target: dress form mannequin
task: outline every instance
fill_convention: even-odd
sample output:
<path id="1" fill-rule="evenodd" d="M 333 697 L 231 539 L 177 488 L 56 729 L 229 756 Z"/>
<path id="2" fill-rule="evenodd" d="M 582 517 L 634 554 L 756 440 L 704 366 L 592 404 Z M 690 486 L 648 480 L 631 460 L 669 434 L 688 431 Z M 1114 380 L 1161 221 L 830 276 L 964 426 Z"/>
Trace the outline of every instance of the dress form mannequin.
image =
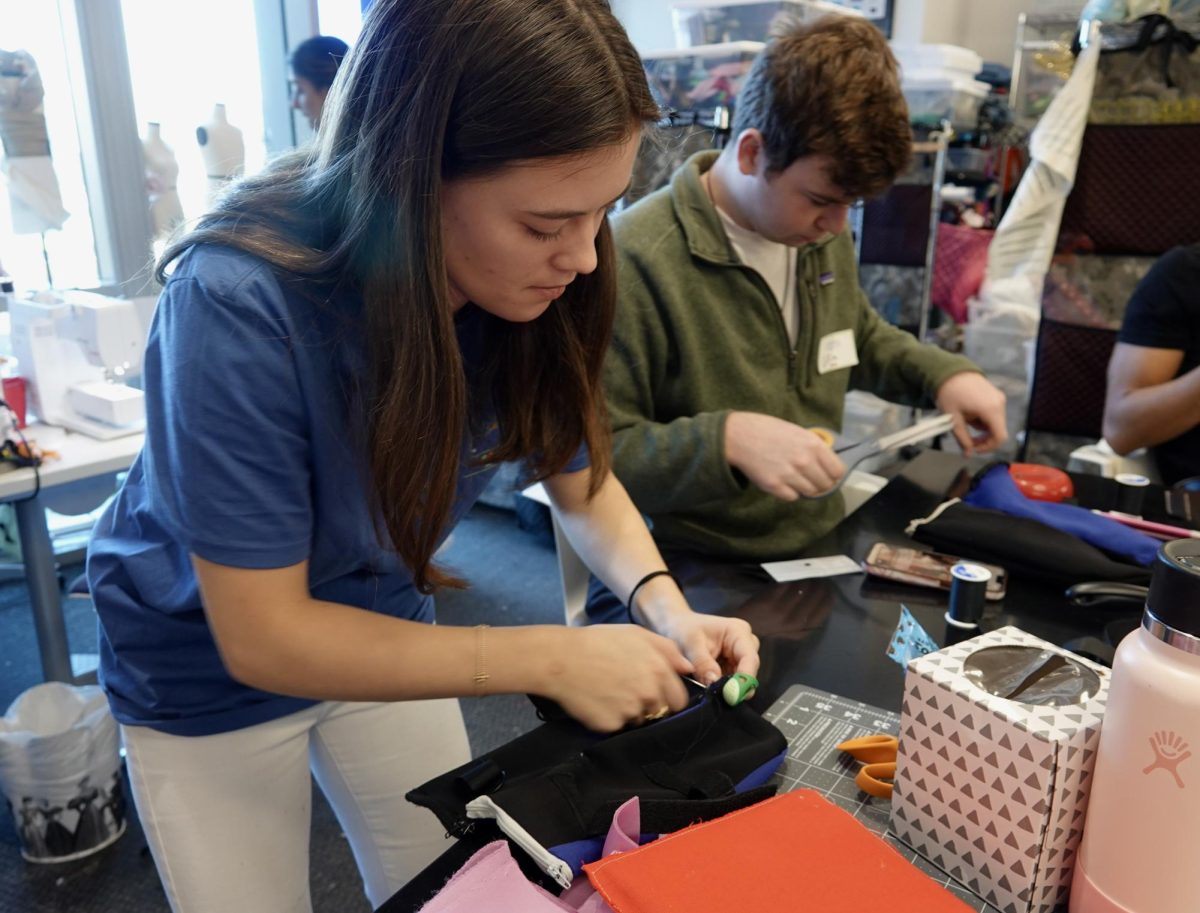
<path id="1" fill-rule="evenodd" d="M 52 164 L 43 105 L 44 87 L 34 58 L 25 51 L 0 51 L 0 131 L 0 140 L 3 146 L 3 161 L 0 165 L 5 175 L 12 214 L 12 227 L 16 234 L 36 234 L 61 228 L 69 214 L 63 209 L 60 189 Z"/>
<path id="2" fill-rule="evenodd" d="M 149 122 L 142 143 L 147 194 L 156 239 L 169 234 L 184 218 L 181 204 L 176 185 L 179 172 L 179 167 L 172 149 L 161 139 L 160 126 L 157 122 Z"/>
<path id="3" fill-rule="evenodd" d="M 224 104 L 216 104 L 211 121 L 197 128 L 196 132 L 208 178 L 208 196 L 211 203 L 229 181 L 242 174 L 244 170 L 245 152 L 242 131 L 228 122 Z"/>

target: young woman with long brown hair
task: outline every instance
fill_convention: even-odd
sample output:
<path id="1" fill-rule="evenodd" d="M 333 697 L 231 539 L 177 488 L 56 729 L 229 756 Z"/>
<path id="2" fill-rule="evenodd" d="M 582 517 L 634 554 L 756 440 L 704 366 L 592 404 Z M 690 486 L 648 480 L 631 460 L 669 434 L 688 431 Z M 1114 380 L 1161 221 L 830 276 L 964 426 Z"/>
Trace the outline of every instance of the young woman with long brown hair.
<path id="1" fill-rule="evenodd" d="M 468 757 L 456 696 L 522 691 L 552 697 L 588 726 L 607 731 L 686 701 L 680 673 L 712 680 L 723 669 L 757 671 L 757 641 L 743 621 L 693 614 L 668 576 L 640 586 L 634 611 L 645 626 L 456 628 L 433 625 L 432 591 L 461 583 L 434 563 L 434 552 L 503 460 L 525 460 L 530 478 L 544 480 L 576 548 L 614 591 L 626 593 L 663 564 L 638 513 L 609 469 L 610 443 L 598 382 L 614 309 L 614 263 L 605 211 L 627 186 L 642 127 L 657 116 L 636 54 L 604 0 L 377 0 L 329 95 L 315 149 L 294 154 L 238 185 L 162 258 L 171 272 L 158 306 L 146 359 L 147 441 L 119 496 L 98 525 L 89 553 L 89 576 L 101 626 L 101 679 L 122 727 L 136 804 L 171 904 L 179 911 L 308 910 L 307 850 L 311 767 L 348 833 L 372 903 L 378 905 L 442 849 L 442 833 L 432 815 L 403 801 L 405 791 Z"/>

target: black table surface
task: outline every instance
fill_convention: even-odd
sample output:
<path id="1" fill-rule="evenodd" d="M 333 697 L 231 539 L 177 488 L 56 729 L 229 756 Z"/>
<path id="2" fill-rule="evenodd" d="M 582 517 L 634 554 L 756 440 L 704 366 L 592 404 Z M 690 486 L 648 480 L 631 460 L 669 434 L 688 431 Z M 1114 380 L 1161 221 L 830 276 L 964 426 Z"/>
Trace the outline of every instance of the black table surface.
<path id="1" fill-rule="evenodd" d="M 672 559 L 671 565 L 693 607 L 699 611 L 740 616 L 750 621 L 761 640 L 760 688 L 751 704 L 763 712 L 792 684 L 799 683 L 898 712 L 902 701 L 904 669 L 885 655 L 904 604 L 937 643 L 944 645 L 960 634 L 945 623 L 948 594 L 856 574 L 776 584 L 758 564 Z M 924 548 L 903 533 L 910 520 L 926 516 L 944 499 L 964 493 L 971 477 L 967 462 L 959 455 L 927 449 L 910 461 L 884 488 L 826 536 L 806 549 L 804 557 L 847 555 L 859 563 L 876 541 Z M 1010 574 L 1005 598 L 987 603 L 981 626 L 985 631 L 1011 624 L 1057 645 L 1088 635 L 1102 639 L 1110 622 L 1136 624 L 1137 610 L 1116 613 L 1071 607 L 1062 588 Z M 381 913 L 401 913 L 418 910 L 476 849 L 499 834 L 485 825 L 478 833 L 456 845 L 380 908 Z M 1099 477 L 1072 475 L 1077 504 L 1109 510 L 1115 506 L 1116 483 Z M 1149 508 L 1146 517 L 1179 523 Z M 1152 487 L 1150 499 L 1161 490 Z"/>
<path id="2" fill-rule="evenodd" d="M 758 565 L 724 564 L 684 560 L 673 566 L 693 606 L 700 611 L 739 615 L 749 620 L 762 641 L 761 691 L 752 703 L 763 711 L 792 684 L 801 683 L 894 711 L 900 710 L 904 670 L 885 653 L 899 621 L 900 606 L 905 604 L 934 640 L 943 646 L 962 634 L 945 623 L 948 593 L 858 574 L 775 584 Z M 845 555 L 860 563 L 875 542 L 929 549 L 904 535 L 911 520 L 926 516 L 947 497 L 965 494 L 971 475 L 961 455 L 927 449 L 914 458 L 888 485 L 835 529 L 805 550 L 805 557 Z M 1089 635 L 1103 639 L 1108 622 L 1137 617 L 1137 609 L 1104 612 L 1073 607 L 1061 587 L 1010 573 L 1005 598 L 987 602 L 981 628 L 986 631 L 1011 624 L 1058 645 Z M 1076 503 L 1107 510 L 1114 506 L 1117 488 L 1112 480 L 1073 475 Z M 1145 515 L 1170 520 L 1152 509 Z"/>

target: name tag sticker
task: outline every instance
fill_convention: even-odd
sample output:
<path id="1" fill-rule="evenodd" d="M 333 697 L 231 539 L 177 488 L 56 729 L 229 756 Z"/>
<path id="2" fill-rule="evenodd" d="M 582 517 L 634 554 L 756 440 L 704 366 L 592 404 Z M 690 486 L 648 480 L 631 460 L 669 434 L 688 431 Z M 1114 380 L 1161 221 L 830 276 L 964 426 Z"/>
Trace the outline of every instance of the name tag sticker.
<path id="1" fill-rule="evenodd" d="M 843 555 L 806 559 L 797 559 L 765 563 L 761 565 L 776 582 L 784 582 L 843 575 L 861 572 L 862 568 L 850 557 Z"/>
<path id="2" fill-rule="evenodd" d="M 818 353 L 817 366 L 818 373 L 823 375 L 830 372 L 855 366 L 859 363 L 853 329 L 846 329 L 828 334 L 820 340 Z"/>

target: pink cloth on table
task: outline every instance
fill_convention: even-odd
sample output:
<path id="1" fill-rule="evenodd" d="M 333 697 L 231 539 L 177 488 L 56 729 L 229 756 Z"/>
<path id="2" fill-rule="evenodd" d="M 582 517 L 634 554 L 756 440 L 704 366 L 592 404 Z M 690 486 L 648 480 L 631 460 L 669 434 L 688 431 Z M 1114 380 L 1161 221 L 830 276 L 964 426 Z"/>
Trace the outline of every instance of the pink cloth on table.
<path id="1" fill-rule="evenodd" d="M 603 847 L 602 857 L 638 848 L 640 833 L 640 805 L 638 797 L 634 796 L 621 805 L 615 813 Z M 572 885 L 560 898 L 578 913 L 612 913 L 612 909 L 595 889 L 584 874 L 575 879 Z"/>
<path id="2" fill-rule="evenodd" d="M 513 858 L 506 842 L 499 840 L 488 844 L 474 854 L 431 901 L 421 908 L 420 913 L 470 913 L 476 911 L 491 913 L 575 913 L 575 909 L 568 906 L 540 887 L 528 881 Z"/>
<path id="3" fill-rule="evenodd" d="M 477 910 L 492 913 L 613 913 L 612 909 L 595 890 L 585 876 L 577 877 L 570 888 L 557 898 L 538 886 L 528 881 L 513 858 L 506 841 L 500 840 L 488 844 L 474 854 L 433 899 L 422 908 L 418 913 L 472 913 Z M 615 814 L 603 848 L 603 857 L 639 847 L 640 807 L 637 797 L 633 797 L 620 806 Z"/>

